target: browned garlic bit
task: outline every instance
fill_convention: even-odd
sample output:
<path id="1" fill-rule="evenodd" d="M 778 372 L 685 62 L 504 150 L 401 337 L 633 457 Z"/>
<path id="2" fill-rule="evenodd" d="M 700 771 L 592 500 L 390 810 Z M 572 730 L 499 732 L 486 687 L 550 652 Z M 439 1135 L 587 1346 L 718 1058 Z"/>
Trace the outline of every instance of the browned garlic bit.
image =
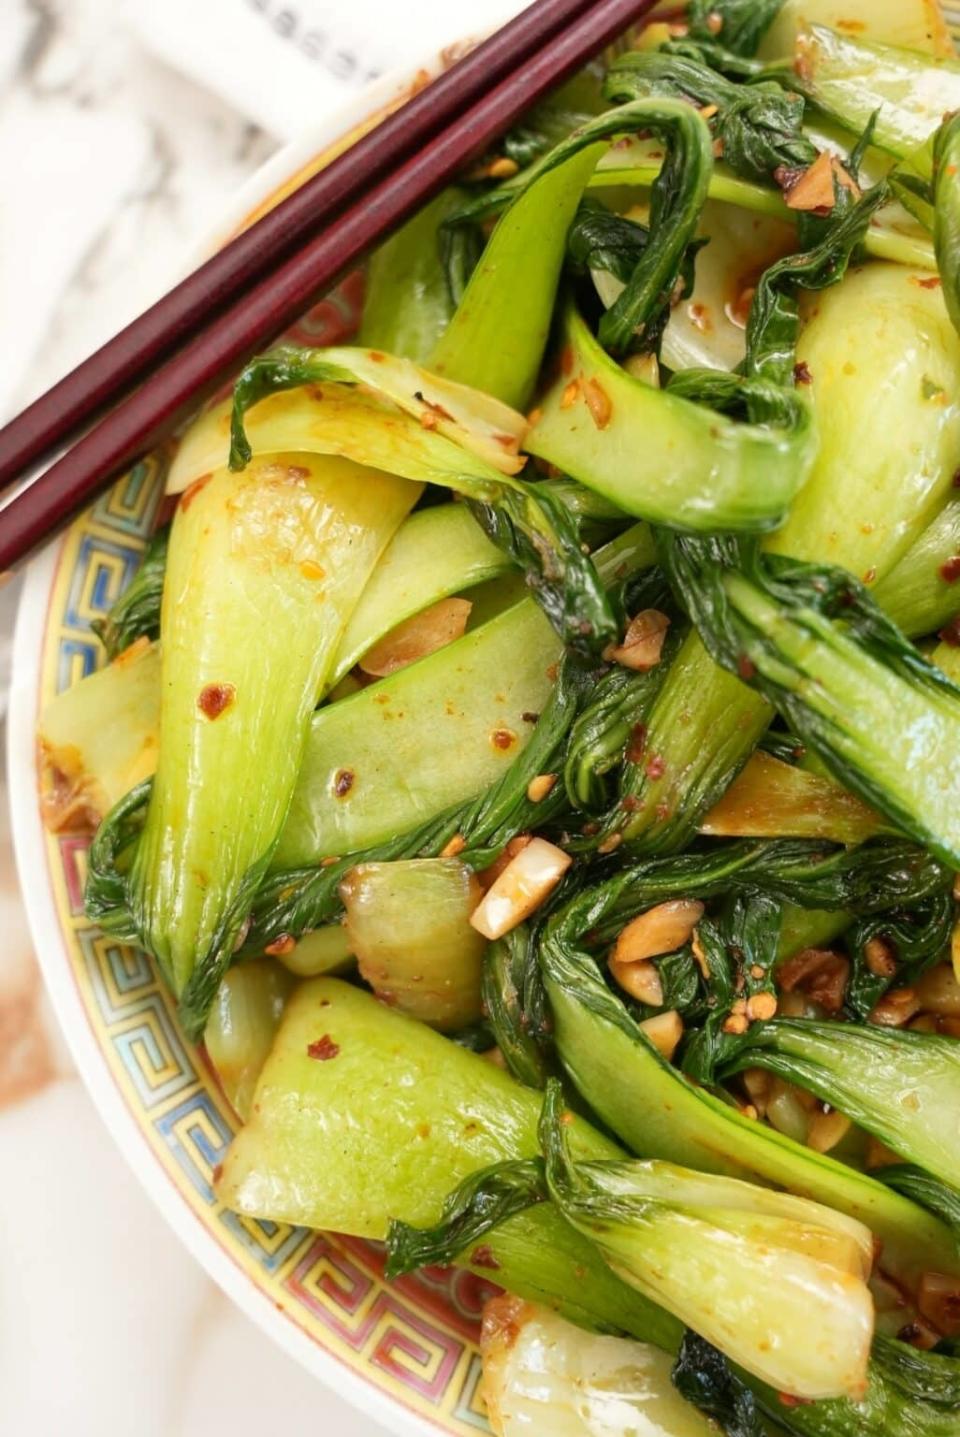
<path id="1" fill-rule="evenodd" d="M 604 658 L 634 671 L 643 672 L 650 670 L 660 662 L 662 651 L 670 621 L 666 615 L 655 609 L 649 609 L 640 612 L 631 620 L 621 645 L 609 647 L 604 653 Z"/>
<path id="2" fill-rule="evenodd" d="M 891 990 L 880 999 L 869 1015 L 868 1021 L 878 1025 L 897 1028 L 904 1027 L 914 1018 L 921 1008 L 921 1003 L 914 988 L 906 987 Z"/>
<path id="3" fill-rule="evenodd" d="M 624 965 L 677 951 L 690 941 L 696 926 L 704 915 L 704 905 L 698 900 L 669 900 L 656 906 L 631 921 L 619 934 L 611 959 L 611 964 Z"/>
<path id="4" fill-rule="evenodd" d="M 498 939 L 521 923 L 534 912 L 553 890 L 572 863 L 572 858 L 561 849 L 541 838 L 533 838 L 514 856 L 492 884 L 470 918 L 471 925 L 490 940 Z"/>
<path id="5" fill-rule="evenodd" d="M 611 973 L 621 988 L 636 1000 L 652 1007 L 660 1007 L 663 1003 L 663 990 L 658 968 L 651 962 L 647 961 L 624 964 L 618 964 L 611 959 L 609 965 Z"/>
<path id="6" fill-rule="evenodd" d="M 684 1032 L 684 1025 L 678 1012 L 672 1009 L 647 1019 L 639 1024 L 640 1031 L 649 1039 L 668 1062 L 672 1060 Z"/>
<path id="7" fill-rule="evenodd" d="M 471 601 L 454 597 L 441 600 L 397 625 L 373 646 L 358 663 L 364 673 L 374 677 L 385 677 L 440 649 L 463 635 L 472 607 Z"/>
<path id="8" fill-rule="evenodd" d="M 809 948 L 795 955 L 780 966 L 777 977 L 780 989 L 786 994 L 798 993 L 827 1013 L 836 1014 L 842 1009 L 850 973 L 850 961 L 833 951 Z M 781 1010 L 788 1016 L 792 1015 L 785 1003 Z"/>

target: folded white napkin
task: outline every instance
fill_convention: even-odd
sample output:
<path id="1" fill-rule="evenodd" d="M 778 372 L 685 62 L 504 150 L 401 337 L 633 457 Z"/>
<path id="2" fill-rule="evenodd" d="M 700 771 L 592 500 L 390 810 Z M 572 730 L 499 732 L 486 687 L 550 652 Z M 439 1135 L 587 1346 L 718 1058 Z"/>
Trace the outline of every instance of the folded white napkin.
<path id="1" fill-rule="evenodd" d="M 188 75 L 280 138 L 292 138 L 375 76 L 417 64 L 460 39 L 480 36 L 523 7 L 523 0 L 456 0 L 438 5 L 435 0 L 337 0 L 161 0 L 131 0 L 131 21 L 144 44 L 169 64 Z"/>

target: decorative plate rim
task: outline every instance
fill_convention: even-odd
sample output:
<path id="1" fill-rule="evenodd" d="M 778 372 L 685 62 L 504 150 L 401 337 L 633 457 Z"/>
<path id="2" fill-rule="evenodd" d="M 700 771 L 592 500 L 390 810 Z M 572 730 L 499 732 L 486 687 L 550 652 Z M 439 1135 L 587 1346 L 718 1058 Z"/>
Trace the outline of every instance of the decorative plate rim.
<path id="1" fill-rule="evenodd" d="M 450 1430 L 445 1424 L 407 1406 L 402 1398 L 377 1386 L 360 1363 L 350 1364 L 316 1341 L 247 1274 L 212 1228 L 195 1213 L 159 1159 L 149 1139 L 146 1125 L 134 1112 L 120 1088 L 84 1006 L 55 897 L 45 830 L 39 809 L 36 742 L 45 642 L 49 628 L 54 588 L 69 536 L 65 535 L 45 548 L 28 566 L 17 613 L 7 727 L 7 767 L 12 836 L 17 872 L 33 945 L 58 1022 L 82 1081 L 119 1149 L 174 1233 L 224 1293 L 275 1342 L 363 1415 L 403 1437 L 417 1437 Z M 200 245 L 188 246 L 186 263 L 177 264 L 172 278 L 215 248 L 298 175 L 322 152 L 411 90 L 425 71 L 432 77 L 450 62 L 451 46 L 440 53 L 432 52 L 420 63 L 381 77 L 294 141 L 287 143 L 240 186 Z"/>

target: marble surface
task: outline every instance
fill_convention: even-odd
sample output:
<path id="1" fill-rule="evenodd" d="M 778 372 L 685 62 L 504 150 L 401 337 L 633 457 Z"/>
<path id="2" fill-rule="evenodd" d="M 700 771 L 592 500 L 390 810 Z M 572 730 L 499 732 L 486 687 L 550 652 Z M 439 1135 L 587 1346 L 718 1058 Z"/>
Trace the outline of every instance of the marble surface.
<path id="1" fill-rule="evenodd" d="M 10 1437 L 204 1437 L 223 1432 L 249 1437 L 267 1430 L 319 1430 L 334 1437 L 384 1437 L 383 1431 L 328 1393 L 234 1309 L 173 1237 L 108 1136 L 72 1066 L 45 999 L 17 889 L 4 790 L 0 795 L 0 1385 L 0 1432 Z M 130 24 L 131 8 L 121 0 L 0 0 L 0 379 L 0 414 L 7 413 L 44 387 L 135 313 L 181 264 L 186 246 L 209 225 L 230 193 L 279 143 L 230 106 L 145 53 Z M 0 595 L 0 658 L 9 633 L 11 594 Z"/>

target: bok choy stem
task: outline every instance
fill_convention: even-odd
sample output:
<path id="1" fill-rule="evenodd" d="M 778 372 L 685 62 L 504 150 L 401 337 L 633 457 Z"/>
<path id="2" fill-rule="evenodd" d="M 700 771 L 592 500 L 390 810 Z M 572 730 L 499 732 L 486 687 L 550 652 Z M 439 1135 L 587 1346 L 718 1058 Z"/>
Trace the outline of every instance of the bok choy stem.
<path id="1" fill-rule="evenodd" d="M 200 1032 L 256 890 L 270 862 L 289 808 L 314 708 L 348 617 L 385 545 L 418 496 L 416 485 L 333 458 L 279 454 L 252 465 L 242 477 L 221 470 L 180 506 L 172 529 L 164 596 L 159 761 L 128 881 L 129 904 L 139 942 L 157 957 L 179 1001 L 190 1034 Z M 251 617 L 270 616 L 271 644 L 249 644 Z"/>
<path id="2" fill-rule="evenodd" d="M 604 344 L 621 352 L 638 336 L 659 332 L 659 320 L 668 305 L 706 199 L 713 158 L 708 126 L 691 107 L 675 100 L 647 99 L 603 114 L 573 132 L 531 168 L 497 226 L 431 363 L 439 373 L 474 385 L 521 408 L 528 403 L 538 377 L 549 331 L 570 226 L 590 177 L 611 140 L 643 129 L 662 137 L 667 155 L 653 188 L 651 218 L 652 241 L 643 252 L 621 298 L 605 318 L 601 336 Z"/>

